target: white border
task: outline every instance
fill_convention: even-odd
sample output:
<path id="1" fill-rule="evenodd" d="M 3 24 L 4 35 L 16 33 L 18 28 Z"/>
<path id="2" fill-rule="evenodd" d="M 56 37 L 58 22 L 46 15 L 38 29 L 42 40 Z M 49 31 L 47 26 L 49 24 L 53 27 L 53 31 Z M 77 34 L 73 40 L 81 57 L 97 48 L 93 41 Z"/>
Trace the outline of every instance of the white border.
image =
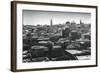
<path id="1" fill-rule="evenodd" d="M 29 4 L 31 5 L 27 4 L 17 4 L 17 69 L 30 69 L 34 68 L 32 69 L 39 68 L 43 68 L 58 67 L 62 67 L 66 66 L 64 67 L 72 66 L 76 66 L 91 65 L 95 65 L 96 61 L 96 46 L 95 42 L 96 44 L 96 38 L 95 40 L 96 36 L 96 19 L 95 21 L 96 17 L 96 12 L 95 8 L 91 8 L 77 7 L 69 7 L 65 6 L 67 7 L 60 6 L 56 6 L 42 5 L 33 5 Z M 92 31 L 91 36 L 91 49 L 92 47 L 91 52 L 91 60 L 86 60 L 70 61 L 64 61 L 60 62 L 62 61 L 58 62 L 60 61 L 56 62 L 42 62 L 26 63 L 22 63 L 22 11 L 23 9 L 30 10 L 39 10 L 52 11 L 56 11 L 69 12 L 67 11 L 72 12 L 78 12 L 91 13 L 91 30 L 92 28 L 91 33 Z"/>

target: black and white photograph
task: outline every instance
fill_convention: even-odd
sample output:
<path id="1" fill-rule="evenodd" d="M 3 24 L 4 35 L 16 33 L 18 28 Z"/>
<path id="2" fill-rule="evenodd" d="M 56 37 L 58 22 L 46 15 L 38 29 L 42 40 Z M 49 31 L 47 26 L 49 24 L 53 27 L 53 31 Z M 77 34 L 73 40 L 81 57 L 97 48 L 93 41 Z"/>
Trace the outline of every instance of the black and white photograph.
<path id="1" fill-rule="evenodd" d="M 48 70 L 55 69 L 74 68 L 89 67 L 93 67 L 97 66 L 97 6 L 79 5 L 65 4 L 51 3 L 31 2 L 20 2 L 14 1 L 16 2 L 12 2 L 12 6 L 11 29 L 11 46 L 11 67 L 12 71 L 21 71 Z"/>
<path id="2" fill-rule="evenodd" d="M 77 60 L 87 60 L 91 59 L 91 13 L 87 13 L 71 12 L 63 12 L 45 11 L 27 10 L 23 10 L 23 61 L 24 63 L 31 62 L 54 61 L 61 61 L 66 60 L 64 61 Z"/>

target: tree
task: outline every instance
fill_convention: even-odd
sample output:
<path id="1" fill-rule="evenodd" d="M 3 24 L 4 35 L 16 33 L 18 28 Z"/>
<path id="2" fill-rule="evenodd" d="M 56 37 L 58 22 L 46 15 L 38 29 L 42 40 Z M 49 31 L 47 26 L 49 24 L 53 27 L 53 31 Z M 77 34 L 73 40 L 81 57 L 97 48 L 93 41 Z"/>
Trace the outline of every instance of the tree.
<path id="1" fill-rule="evenodd" d="M 70 29 L 68 28 L 64 28 L 66 29 L 62 30 L 62 34 L 63 38 L 69 37 Z"/>
<path id="2" fill-rule="evenodd" d="M 72 31 L 71 34 L 71 38 L 70 36 L 71 40 L 75 41 L 73 40 L 79 39 L 81 35 L 76 31 Z"/>

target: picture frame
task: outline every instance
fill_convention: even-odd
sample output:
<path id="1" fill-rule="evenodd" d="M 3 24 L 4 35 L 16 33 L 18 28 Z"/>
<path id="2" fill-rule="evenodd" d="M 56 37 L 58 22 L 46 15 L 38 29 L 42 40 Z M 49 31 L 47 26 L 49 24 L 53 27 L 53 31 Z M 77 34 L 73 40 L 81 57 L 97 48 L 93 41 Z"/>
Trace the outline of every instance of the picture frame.
<path id="1" fill-rule="evenodd" d="M 15 72 L 24 71 L 31 71 L 44 70 L 61 69 L 76 68 L 91 67 L 95 67 L 98 65 L 97 62 L 97 39 L 97 24 L 98 20 L 97 15 L 98 10 L 97 6 L 83 5 L 66 4 L 56 3 L 50 3 L 36 2 L 16 1 L 12 1 L 11 4 L 11 71 Z"/>

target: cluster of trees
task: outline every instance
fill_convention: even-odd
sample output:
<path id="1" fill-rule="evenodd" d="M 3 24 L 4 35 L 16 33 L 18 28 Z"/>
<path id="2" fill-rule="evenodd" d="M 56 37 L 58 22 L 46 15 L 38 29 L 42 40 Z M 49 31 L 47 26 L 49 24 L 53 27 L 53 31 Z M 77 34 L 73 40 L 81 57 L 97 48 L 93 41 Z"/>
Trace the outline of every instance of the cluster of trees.
<path id="1" fill-rule="evenodd" d="M 75 31 L 71 31 L 70 28 L 66 28 L 65 30 L 62 30 L 62 36 L 65 38 L 67 38 L 68 36 L 69 40 L 73 40 L 73 41 L 77 39 L 80 39 L 81 38 L 81 34 L 74 30 Z"/>

